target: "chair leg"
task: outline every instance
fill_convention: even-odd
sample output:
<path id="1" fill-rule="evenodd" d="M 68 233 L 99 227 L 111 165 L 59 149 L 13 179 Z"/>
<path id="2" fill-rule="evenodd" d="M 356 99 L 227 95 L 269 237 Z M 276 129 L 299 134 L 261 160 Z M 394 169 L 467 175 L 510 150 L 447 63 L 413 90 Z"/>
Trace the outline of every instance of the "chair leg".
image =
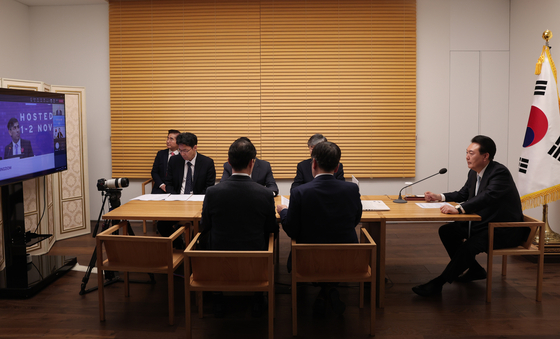
<path id="1" fill-rule="evenodd" d="M 297 283 L 292 277 L 292 318 L 293 336 L 297 336 Z M 292 272 L 292 276 L 294 274 L 293 270 Z"/>
<path id="2" fill-rule="evenodd" d="M 371 287 L 370 294 L 371 295 L 370 299 L 370 306 L 371 312 L 370 310 L 371 315 L 370 322 L 370 336 L 374 336 L 375 334 L 375 330 L 376 310 L 376 285 L 375 283 L 376 279 L 372 279 L 371 283 Z M 375 272 L 375 270 L 372 271 Z"/>
<path id="3" fill-rule="evenodd" d="M 536 301 L 539 301 L 538 302 L 542 301 L 542 292 L 543 276 L 544 260 L 544 256 L 542 253 L 539 255 L 539 259 L 537 271 L 537 282 Z"/>
<path id="4" fill-rule="evenodd" d="M 502 276 L 506 276 L 507 272 L 507 255 L 503 255 L 502 258 Z"/>
<path id="5" fill-rule="evenodd" d="M 189 283 L 190 285 L 190 275 L 189 258 L 185 258 L 184 262 L 185 290 L 185 315 L 186 337 L 188 339 L 192 339 L 191 316 L 191 293 Z"/>
<path id="6" fill-rule="evenodd" d="M 359 308 L 363 308 L 364 306 L 364 282 L 360 282 L 359 285 L 359 300 L 360 300 L 359 304 Z"/>
<path id="7" fill-rule="evenodd" d="M 103 275 L 103 271 L 99 269 L 99 265 L 98 267 L 98 291 L 99 307 L 100 321 L 105 321 L 105 313 L 104 294 L 104 286 Z"/>
<path id="8" fill-rule="evenodd" d="M 168 275 L 168 295 L 169 315 L 169 325 L 173 325 L 174 323 L 174 284 L 173 271 L 171 271 Z"/>
<path id="9" fill-rule="evenodd" d="M 493 255 L 491 251 L 489 251 L 487 259 L 487 267 L 486 296 L 486 302 L 489 303 L 491 302 L 491 298 L 492 280 L 492 273 L 493 259 Z"/>
<path id="10" fill-rule="evenodd" d="M 274 291 L 273 286 L 268 292 L 268 322 L 269 330 L 268 337 L 269 339 L 273 339 L 274 333 Z M 272 286 L 275 282 L 271 282 Z"/>
<path id="11" fill-rule="evenodd" d="M 146 220 L 143 220 L 143 234 L 146 235 L 147 233 Z"/>

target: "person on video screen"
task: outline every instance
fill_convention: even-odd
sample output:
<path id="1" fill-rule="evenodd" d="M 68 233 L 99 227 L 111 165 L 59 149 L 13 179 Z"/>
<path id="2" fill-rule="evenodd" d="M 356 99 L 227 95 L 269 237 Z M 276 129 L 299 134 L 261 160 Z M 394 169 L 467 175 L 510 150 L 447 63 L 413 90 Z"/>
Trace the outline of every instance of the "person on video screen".
<path id="1" fill-rule="evenodd" d="M 12 139 L 10 143 L 5 147 L 4 158 L 5 159 L 16 157 L 21 157 L 21 158 L 34 156 L 30 140 L 25 140 L 20 138 L 20 126 L 18 120 L 15 118 L 11 118 L 8 122 L 7 127 L 10 135 Z"/>

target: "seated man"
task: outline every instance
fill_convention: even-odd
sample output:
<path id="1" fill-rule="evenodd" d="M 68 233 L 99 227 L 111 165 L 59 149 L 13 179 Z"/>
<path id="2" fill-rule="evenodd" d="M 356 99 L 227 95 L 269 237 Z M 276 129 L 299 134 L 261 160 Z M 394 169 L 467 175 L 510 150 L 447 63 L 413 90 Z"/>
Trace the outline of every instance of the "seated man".
<path id="1" fill-rule="evenodd" d="M 268 188 L 273 192 L 274 196 L 278 195 L 279 190 L 274 178 L 271 168 L 270 163 L 267 161 L 259 159 L 255 157 L 255 161 L 253 169 L 251 175 L 252 180 L 259 184 Z M 224 181 L 231 177 L 232 173 L 232 167 L 229 162 L 225 162 L 223 166 L 224 168 L 222 176 L 220 182 Z M 243 137 L 239 139 L 244 139 L 250 142 L 249 138 Z"/>
<path id="2" fill-rule="evenodd" d="M 214 161 L 210 158 L 201 154 L 197 153 L 197 136 L 191 133 L 180 133 L 177 138 L 178 149 L 181 155 L 169 158 L 168 172 L 164 181 L 167 193 L 176 194 L 205 194 L 207 188 L 215 184 L 216 176 Z M 174 226 L 178 221 L 160 221 L 157 226 L 160 234 L 165 237 L 170 236 L 175 231 Z M 184 249 L 184 243 L 176 240 L 175 245 L 176 248 Z"/>
<path id="3" fill-rule="evenodd" d="M 341 152 L 339 147 L 333 143 L 325 141 L 314 146 L 311 154 L 312 160 L 310 165 L 314 179 L 310 182 L 292 189 L 289 208 L 284 205 L 278 205 L 277 210 L 281 218 L 282 227 L 289 237 L 300 243 L 358 243 L 355 227 L 360 221 L 362 213 L 362 207 L 358 186 L 353 183 L 335 179 L 335 175 L 339 167 Z M 330 284 L 321 284 L 321 291 L 313 306 L 315 313 L 320 315 L 325 313 L 325 300 L 329 301 L 335 313 L 341 315 L 345 309 L 345 304 L 340 300 L 336 285 Z M 291 254 L 288 260 L 289 271 L 291 268 Z"/>
<path id="4" fill-rule="evenodd" d="M 443 194 L 425 193 L 425 201 L 451 201 L 460 203 L 454 206 L 445 205 L 441 207 L 441 212 L 446 214 L 469 213 L 475 213 L 481 216 L 481 221 L 465 222 L 454 222 L 441 226 L 439 230 L 439 236 L 451 260 L 441 275 L 427 283 L 413 287 L 413 291 L 420 296 L 429 296 L 440 294 L 445 283 L 460 282 L 467 282 L 486 278 L 486 271 L 476 260 L 476 255 L 488 250 L 488 222 L 517 222 L 523 220 L 523 216 L 519 194 L 514 181 L 508 169 L 503 165 L 493 160 L 496 150 L 496 146 L 493 140 L 486 136 L 478 135 L 473 138 L 466 151 L 466 159 L 469 170 L 467 180 L 464 186 L 458 191 Z M 528 236 L 529 228 L 499 228 L 495 230 L 494 249 L 519 246 Z"/>
<path id="5" fill-rule="evenodd" d="M 313 177 L 311 169 L 311 158 L 298 162 L 296 175 L 293 182 L 291 186 L 290 192 L 296 187 L 306 183 L 312 181 L 314 177 Z M 312 153 L 314 147 L 319 143 L 328 140 L 321 134 L 315 134 L 310 137 L 307 143 L 310 154 Z M 336 179 L 345 181 L 344 172 L 342 163 L 340 163 L 338 168 L 334 175 Z"/>
<path id="6" fill-rule="evenodd" d="M 167 140 L 166 141 L 167 149 L 161 150 L 157 152 L 153 165 L 151 173 L 152 178 L 154 182 L 153 184 L 151 194 L 161 194 L 166 193 L 166 187 L 164 181 L 167 174 L 168 168 L 168 163 L 170 158 L 175 155 L 179 155 L 178 146 L 176 140 L 177 136 L 181 133 L 177 130 L 171 129 L 168 132 Z"/>
<path id="7" fill-rule="evenodd" d="M 238 138 L 230 147 L 228 153 L 228 162 L 231 166 L 233 172 L 230 178 L 213 187 L 209 187 L 204 200 L 201 221 L 201 242 L 207 242 L 207 248 L 214 250 L 267 250 L 269 234 L 278 231 L 275 214 L 274 199 L 270 190 L 255 182 L 250 177 L 255 164 L 256 150 L 253 144 L 246 138 Z M 252 311 L 252 315 L 256 317 L 261 315 L 264 305 L 262 292 L 255 295 Z M 222 294 L 216 294 L 214 310 L 217 317 L 222 317 L 225 311 Z"/>
<path id="8" fill-rule="evenodd" d="M 8 122 L 7 126 L 9 135 L 10 135 L 12 140 L 5 148 L 4 159 L 10 159 L 8 158 L 18 157 L 22 158 L 34 156 L 30 140 L 21 139 L 20 136 L 21 131 L 19 123 L 16 118 L 11 118 Z"/>

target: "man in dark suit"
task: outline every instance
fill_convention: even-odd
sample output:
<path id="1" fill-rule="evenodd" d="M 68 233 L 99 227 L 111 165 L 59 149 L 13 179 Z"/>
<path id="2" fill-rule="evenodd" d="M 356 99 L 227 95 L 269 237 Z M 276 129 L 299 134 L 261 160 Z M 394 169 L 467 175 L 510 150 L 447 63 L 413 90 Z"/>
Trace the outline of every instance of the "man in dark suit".
<path id="1" fill-rule="evenodd" d="M 182 157 L 174 157 L 170 158 L 168 168 L 168 174 L 164 181 L 166 185 L 166 192 L 173 194 L 205 194 L 207 188 L 215 184 L 216 174 L 214 163 L 212 159 L 197 152 L 197 136 L 191 133 L 180 133 L 177 138 L 178 149 Z"/>
<path id="2" fill-rule="evenodd" d="M 269 189 L 273 192 L 274 196 L 278 195 L 279 190 L 274 178 L 271 168 L 270 163 L 267 161 L 259 159 L 255 157 L 253 169 L 251 175 L 252 180 L 257 183 Z M 222 176 L 220 182 L 224 181 L 231 177 L 232 173 L 232 167 L 229 162 L 225 162 L 223 166 L 224 168 Z M 249 142 L 251 142 L 247 137 L 243 137 L 239 139 L 244 139 Z"/>
<path id="3" fill-rule="evenodd" d="M 270 190 L 257 183 L 250 177 L 255 165 L 256 150 L 253 144 L 246 138 L 238 138 L 230 147 L 228 153 L 228 163 L 231 167 L 233 172 L 230 178 L 213 187 L 208 188 L 204 199 L 201 222 L 202 233 L 200 238 L 208 243 L 208 248 L 214 250 L 267 250 L 269 234 L 278 231 L 275 214 L 274 197 Z M 252 311 L 252 315 L 256 317 L 261 315 L 264 303 L 262 292 L 255 295 Z M 224 316 L 223 298 L 222 294 L 216 294 L 214 308 L 215 315 L 219 317 Z"/>
<path id="4" fill-rule="evenodd" d="M 166 188 L 164 180 L 167 175 L 168 167 L 168 162 L 171 157 L 179 154 L 178 147 L 176 140 L 177 136 L 181 133 L 177 130 L 171 129 L 168 132 L 167 140 L 166 141 L 167 149 L 158 151 L 155 158 L 152 169 L 151 174 L 152 178 L 154 182 L 153 184 L 151 194 L 161 194 L 166 193 Z"/>
<path id="5" fill-rule="evenodd" d="M 356 184 L 335 179 L 336 170 L 338 170 L 341 153 L 340 148 L 334 143 L 324 141 L 315 145 L 311 153 L 312 159 L 311 168 L 314 179 L 306 184 L 293 188 L 291 192 L 289 207 L 282 205 L 276 206 L 281 218 L 282 227 L 289 237 L 300 243 L 358 243 L 355 227 L 360 222 L 362 211 L 359 189 Z M 334 312 L 341 315 L 346 307 L 340 299 L 335 286 L 322 284 L 320 293 L 314 305 L 314 311 L 319 314 L 324 314 L 325 301 L 329 300 Z M 291 255 L 287 266 L 291 267 Z"/>
<path id="6" fill-rule="evenodd" d="M 312 181 L 314 177 L 311 170 L 312 159 L 309 158 L 298 163 L 296 175 L 293 182 L 291 186 L 290 192 L 296 187 L 306 183 Z M 311 136 L 307 143 L 310 154 L 311 154 L 314 147 L 319 143 L 328 140 L 321 134 L 315 134 Z M 336 179 L 344 181 L 344 172 L 342 163 L 339 163 L 339 166 L 337 170 L 334 175 Z"/>
<path id="7" fill-rule="evenodd" d="M 517 222 L 523 220 L 523 216 L 519 194 L 510 172 L 505 166 L 493 160 L 496 150 L 496 146 L 493 140 L 486 136 L 478 135 L 473 138 L 467 149 L 466 158 L 469 169 L 467 183 L 458 191 L 443 194 L 425 193 L 425 201 L 451 201 L 460 203 L 454 206 L 448 205 L 441 206 L 441 212 L 446 214 L 469 213 L 475 213 L 481 215 L 481 221 L 473 222 L 455 222 L 441 226 L 439 230 L 440 238 L 449 255 L 451 260 L 441 275 L 425 284 L 413 287 L 413 291 L 419 295 L 426 296 L 440 294 L 445 283 L 460 282 L 467 282 L 486 278 L 486 272 L 475 259 L 476 255 L 488 250 L 488 222 Z M 528 236 L 529 228 L 501 228 L 495 230 L 494 249 L 519 246 Z"/>
<path id="8" fill-rule="evenodd" d="M 174 156 L 169 159 L 168 170 L 167 176 L 164 180 L 166 187 L 166 192 L 173 194 L 205 194 L 207 188 L 215 184 L 216 174 L 214 163 L 212 159 L 197 152 L 197 136 L 191 133 L 180 133 L 177 137 L 178 150 L 181 156 Z M 174 233 L 174 225 L 178 222 L 176 221 L 160 221 L 157 226 L 159 232 L 162 236 L 167 237 Z M 175 241 L 175 248 L 183 248 L 184 244 L 179 241 Z"/>
<path id="9" fill-rule="evenodd" d="M 11 118 L 8 122 L 7 127 L 12 140 L 5 148 L 4 159 L 16 157 L 24 158 L 34 156 L 30 140 L 25 140 L 20 138 L 20 126 L 18 120 L 15 118 Z"/>

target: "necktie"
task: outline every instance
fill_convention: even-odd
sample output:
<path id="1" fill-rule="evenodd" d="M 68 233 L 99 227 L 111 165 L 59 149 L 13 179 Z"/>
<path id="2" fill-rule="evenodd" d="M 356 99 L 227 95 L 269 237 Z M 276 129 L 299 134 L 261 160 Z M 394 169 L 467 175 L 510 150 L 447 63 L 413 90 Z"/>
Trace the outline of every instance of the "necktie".
<path id="1" fill-rule="evenodd" d="M 20 155 L 21 153 L 20 143 L 19 142 L 15 144 L 15 155 Z"/>
<path id="2" fill-rule="evenodd" d="M 475 191 L 475 197 L 477 194 L 479 189 L 481 178 L 478 174 L 477 176 L 477 181 Z"/>
<path id="3" fill-rule="evenodd" d="M 187 163 L 187 165 L 188 167 L 186 180 L 184 193 L 187 194 L 191 194 L 189 193 L 193 190 L 192 187 L 192 170 L 191 168 L 192 164 L 189 160 Z"/>

